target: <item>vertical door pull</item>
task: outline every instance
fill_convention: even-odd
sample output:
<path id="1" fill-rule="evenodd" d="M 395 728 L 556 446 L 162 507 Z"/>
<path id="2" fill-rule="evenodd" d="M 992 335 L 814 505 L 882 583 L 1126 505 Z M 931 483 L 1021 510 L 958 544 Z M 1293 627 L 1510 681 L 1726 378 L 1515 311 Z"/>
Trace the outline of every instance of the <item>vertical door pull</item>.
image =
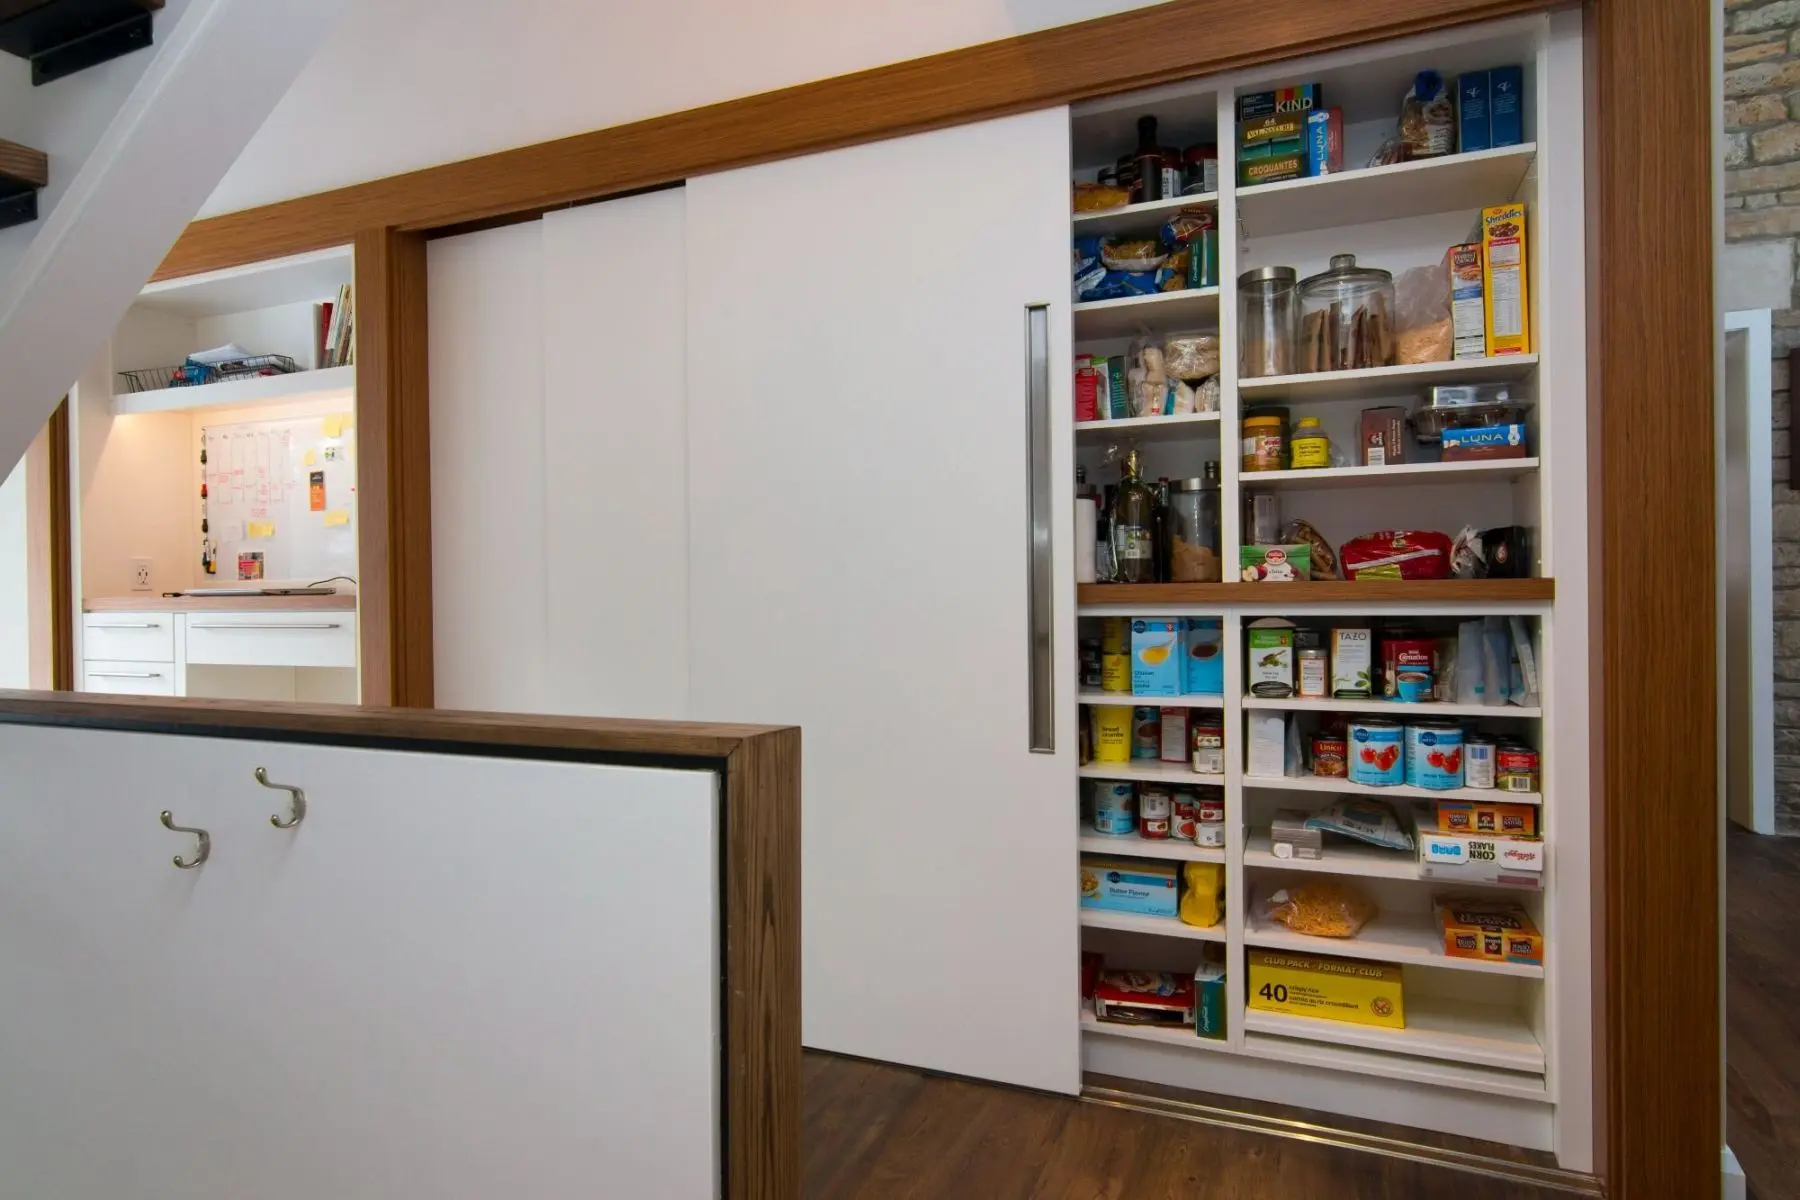
<path id="1" fill-rule="evenodd" d="M 306 817 L 307 803 L 303 789 L 270 781 L 265 768 L 258 766 L 254 771 L 254 779 L 264 787 L 289 793 L 291 817 L 285 820 L 278 814 L 272 814 L 269 819 L 271 825 L 278 829 L 290 829 L 298 825 Z"/>
<path id="2" fill-rule="evenodd" d="M 1052 528 L 1050 462 L 1050 362 L 1048 340 L 1048 304 L 1026 306 L 1026 371 L 1028 474 L 1028 504 L 1029 750 L 1033 753 L 1055 753 L 1054 663 L 1052 583 Z"/>
<path id="3" fill-rule="evenodd" d="M 174 824 L 171 812 L 165 810 L 160 813 L 160 822 L 165 828 L 174 832 L 192 834 L 197 838 L 198 845 L 195 857 L 190 860 L 185 860 L 179 855 L 173 856 L 172 861 L 177 868 L 185 870 L 195 869 L 204 864 L 210 856 L 211 841 L 210 834 L 202 828 L 186 827 Z"/>

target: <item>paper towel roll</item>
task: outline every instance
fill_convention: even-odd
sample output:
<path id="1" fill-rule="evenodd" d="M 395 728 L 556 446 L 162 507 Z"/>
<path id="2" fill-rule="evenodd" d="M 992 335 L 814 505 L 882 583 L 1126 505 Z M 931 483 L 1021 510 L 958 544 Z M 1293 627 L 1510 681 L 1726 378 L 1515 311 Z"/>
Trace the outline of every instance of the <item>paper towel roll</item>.
<path id="1" fill-rule="evenodd" d="M 1076 499 L 1075 526 L 1075 551 L 1076 579 L 1079 584 L 1096 582 L 1097 504 L 1092 497 L 1081 497 Z"/>

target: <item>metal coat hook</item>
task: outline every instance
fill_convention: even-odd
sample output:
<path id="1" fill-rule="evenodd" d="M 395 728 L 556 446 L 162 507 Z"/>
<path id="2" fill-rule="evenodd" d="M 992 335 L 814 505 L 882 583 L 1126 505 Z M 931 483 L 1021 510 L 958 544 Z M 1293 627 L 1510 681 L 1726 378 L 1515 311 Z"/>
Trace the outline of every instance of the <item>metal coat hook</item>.
<path id="1" fill-rule="evenodd" d="M 171 812 L 165 810 L 160 813 L 160 822 L 165 828 L 174 832 L 194 834 L 198 841 L 197 855 L 191 860 L 185 860 L 177 854 L 172 859 L 173 864 L 178 868 L 185 870 L 198 868 L 210 858 L 211 836 L 206 830 L 195 827 L 187 827 L 174 824 Z"/>
<path id="2" fill-rule="evenodd" d="M 257 767 L 254 771 L 255 780 L 264 787 L 289 792 L 291 799 L 291 818 L 284 821 L 279 814 L 272 814 L 269 819 L 272 826 L 278 829 L 289 829 L 298 825 L 306 817 L 307 803 L 303 789 L 270 781 L 265 768 Z"/>

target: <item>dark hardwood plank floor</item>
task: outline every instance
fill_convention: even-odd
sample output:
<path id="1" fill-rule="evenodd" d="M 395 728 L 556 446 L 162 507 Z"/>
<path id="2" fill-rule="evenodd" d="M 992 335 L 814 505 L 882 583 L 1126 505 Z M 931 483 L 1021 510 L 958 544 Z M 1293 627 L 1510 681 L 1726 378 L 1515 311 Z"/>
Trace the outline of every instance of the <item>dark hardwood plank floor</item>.
<path id="1" fill-rule="evenodd" d="M 1800 838 L 1757 836 L 1730 825 L 1727 840 L 1726 986 L 1727 1048 L 1726 1077 L 1727 1140 L 1744 1170 L 1755 1200 L 1783 1200 L 1800 1196 Z"/>
<path id="2" fill-rule="evenodd" d="M 804 1195 L 819 1200 L 1251 1200 L 1268 1197 L 1331 1197 L 1335 1200 L 1404 1200 L 1442 1196 L 1463 1200 L 1536 1200 L 1569 1195 L 1454 1169 L 923 1073 L 909 1069 L 810 1052 L 805 1063 Z"/>

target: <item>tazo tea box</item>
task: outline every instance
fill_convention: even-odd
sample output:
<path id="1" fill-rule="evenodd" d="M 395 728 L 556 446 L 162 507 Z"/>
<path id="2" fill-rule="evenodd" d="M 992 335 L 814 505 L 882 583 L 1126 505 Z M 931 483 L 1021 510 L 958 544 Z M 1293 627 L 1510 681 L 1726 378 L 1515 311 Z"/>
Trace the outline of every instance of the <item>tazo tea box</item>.
<path id="1" fill-rule="evenodd" d="M 1445 257 L 1445 268 L 1449 276 L 1453 338 L 1453 357 L 1458 360 L 1484 358 L 1487 353 L 1486 328 L 1486 310 L 1484 301 L 1482 249 L 1480 243 L 1467 243 L 1449 247 Z"/>
<path id="2" fill-rule="evenodd" d="M 1364 699 L 1372 697 L 1372 632 L 1366 628 L 1337 628 L 1332 630 L 1331 645 L 1331 695 L 1338 699 Z"/>
<path id="3" fill-rule="evenodd" d="M 1486 347 L 1489 357 L 1530 353 L 1528 284 L 1526 263 L 1527 243 L 1525 207 L 1518 202 L 1486 208 L 1482 212 L 1482 250 L 1484 265 L 1483 285 L 1486 308 Z"/>

